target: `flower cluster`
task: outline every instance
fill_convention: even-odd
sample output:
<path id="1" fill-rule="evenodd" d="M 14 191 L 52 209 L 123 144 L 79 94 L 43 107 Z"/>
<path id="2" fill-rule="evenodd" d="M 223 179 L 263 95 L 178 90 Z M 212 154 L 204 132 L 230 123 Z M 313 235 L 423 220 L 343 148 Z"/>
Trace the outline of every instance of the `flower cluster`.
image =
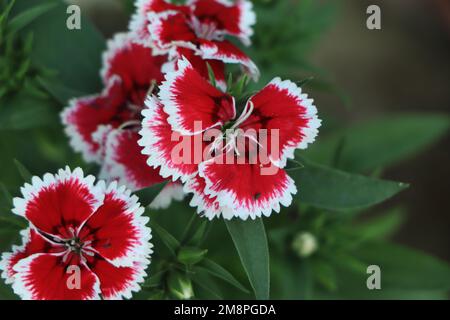
<path id="1" fill-rule="evenodd" d="M 137 9 L 130 23 L 130 29 L 135 36 L 143 45 L 153 47 L 155 54 L 168 54 L 169 58 L 163 69 L 167 71 L 177 69 L 176 60 L 185 56 L 203 76 L 208 77 L 207 63 L 211 66 L 218 84 L 225 89 L 225 63 L 240 64 L 249 75 L 256 80 L 259 75 L 258 69 L 251 59 L 229 40 L 225 39 L 225 35 L 236 37 L 245 45 L 250 45 L 250 38 L 253 33 L 252 25 L 256 22 L 256 17 L 253 11 L 251 2 L 247 0 L 238 0 L 234 3 L 228 0 L 189 0 L 187 5 L 175 5 L 162 0 L 139 0 L 136 4 Z"/>
<path id="2" fill-rule="evenodd" d="M 120 33 L 108 42 L 106 51 L 103 56 L 103 68 L 100 73 L 105 88 L 100 94 L 72 99 L 62 114 L 62 121 L 66 128 L 66 132 L 70 138 L 70 142 L 74 150 L 81 152 L 86 161 L 101 164 L 101 170 L 100 177 L 110 181 L 115 180 L 133 190 L 141 189 L 164 181 L 157 171 L 149 169 L 137 143 L 139 130 L 141 125 L 141 113 L 146 95 L 153 91 L 163 78 L 161 68 L 167 57 L 153 55 L 151 49 L 135 43 L 129 33 Z M 169 184 L 159 198 L 153 203 L 153 207 L 163 207 L 169 204 L 171 198 L 182 199 L 183 195 L 181 188 L 177 185 Z"/>
<path id="3" fill-rule="evenodd" d="M 292 201 L 292 195 L 297 192 L 294 182 L 283 169 L 289 158 L 293 158 L 295 149 L 299 148 L 303 149 L 315 139 L 320 122 L 317 117 L 317 111 L 312 102 L 293 82 L 275 78 L 260 91 L 251 96 L 245 103 L 240 116 L 237 116 L 236 98 L 216 88 L 201 76 L 195 68 L 185 59 L 180 59 L 176 72 L 168 73 L 165 80 L 160 87 L 158 97 L 152 95 L 147 101 L 147 109 L 143 110 L 144 119 L 139 144 L 144 147 L 143 153 L 148 155 L 148 164 L 156 168 L 161 168 L 161 174 L 165 177 L 170 177 L 175 181 L 179 179 L 184 183 L 184 190 L 188 193 L 193 193 L 191 204 L 210 219 L 221 216 L 227 219 L 237 217 L 244 219 L 270 215 L 273 210 L 279 213 L 280 205 L 289 206 Z M 174 152 L 181 143 L 187 146 L 181 153 L 190 153 L 190 157 Z M 266 161 L 258 156 L 265 149 L 267 157 Z M 205 143 L 213 136 L 212 143 Z M 201 142 L 191 147 L 196 141 Z M 202 124 L 198 129 L 196 123 Z M 205 153 L 210 157 L 204 158 Z"/>
<path id="4" fill-rule="evenodd" d="M 15 198 L 13 212 L 29 221 L 30 227 L 22 231 L 22 245 L 13 247 L 12 253 L 3 253 L 0 263 L 0 270 L 3 270 L 2 277 L 13 286 L 14 292 L 24 299 L 42 300 L 91 299 L 110 299 L 131 298 L 132 291 L 140 291 L 139 283 L 143 282 L 150 261 L 149 257 L 152 252 L 151 237 L 151 230 L 144 225 L 149 221 L 147 217 L 142 216 L 144 209 L 138 202 L 138 198 L 123 186 L 119 187 L 115 181 L 109 185 L 100 180 L 96 185 L 94 176 L 84 177 L 82 170 L 78 168 L 73 171 L 67 168 L 55 175 L 47 174 L 41 179 L 34 176 L 31 184 L 26 184 L 22 189 L 23 198 Z"/>
<path id="5" fill-rule="evenodd" d="M 303 149 L 315 140 L 320 124 L 313 101 L 292 81 L 275 78 L 260 91 L 246 96 L 233 96 L 236 91 L 226 85 L 236 86 L 226 80 L 226 64 L 237 64 L 255 81 L 259 76 L 258 67 L 229 38 L 237 38 L 243 45 L 249 45 L 256 19 L 250 0 L 189 0 L 182 6 L 162 0 L 137 0 L 129 32 L 118 34 L 108 41 L 100 74 L 103 85 L 101 93 L 72 99 L 62 113 L 61 118 L 73 149 L 83 155 L 84 160 L 100 165 L 100 177 L 108 181 L 95 184 L 92 176 L 84 177 L 81 169 L 60 171 L 55 175 L 47 174 L 41 179 L 36 177 L 22 188 L 23 198 L 15 198 L 13 212 L 26 218 L 31 226 L 22 232 L 22 245 L 13 247 L 12 252 L 3 254 L 0 264 L 2 275 L 18 295 L 25 299 L 106 299 L 131 298 L 131 291 L 137 291 L 150 261 L 150 233 L 137 198 L 131 192 L 167 181 L 167 185 L 151 204 L 154 208 L 167 207 L 173 199 L 181 200 L 185 194 L 193 194 L 190 205 L 197 208 L 198 213 L 210 219 L 221 217 L 246 219 L 267 216 L 280 211 L 281 206 L 290 206 L 297 187 L 284 168 L 296 149 Z M 81 277 L 72 277 L 72 270 Z"/>

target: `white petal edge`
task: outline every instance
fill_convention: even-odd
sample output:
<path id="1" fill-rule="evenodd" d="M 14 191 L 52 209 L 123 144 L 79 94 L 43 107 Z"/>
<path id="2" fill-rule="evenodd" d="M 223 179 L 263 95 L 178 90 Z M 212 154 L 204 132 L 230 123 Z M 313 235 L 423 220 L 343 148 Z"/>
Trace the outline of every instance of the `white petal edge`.
<path id="1" fill-rule="evenodd" d="M 145 225 L 149 222 L 149 217 L 144 216 L 145 209 L 140 205 L 138 196 L 131 194 L 131 190 L 122 185 L 120 187 L 116 181 L 111 182 L 107 187 L 105 182 L 101 180 L 98 184 L 98 187 L 102 190 L 104 194 L 112 194 L 115 199 L 120 199 L 126 203 L 126 215 L 131 217 L 132 226 L 137 230 L 137 235 L 139 240 L 139 244 L 134 244 L 123 256 L 113 259 L 105 259 L 115 266 L 131 267 L 135 262 L 150 263 L 150 257 L 153 252 L 153 246 L 150 242 L 152 236 L 150 228 Z"/>
<path id="2" fill-rule="evenodd" d="M 205 194 L 211 197 L 217 197 L 220 206 L 230 208 L 232 211 L 232 216 L 246 221 L 249 217 L 253 220 L 263 216 L 269 217 L 272 213 L 272 210 L 279 214 L 280 210 L 280 204 L 285 207 L 289 207 L 292 203 L 293 197 L 297 192 L 294 180 L 290 176 L 286 174 L 287 184 L 280 197 L 274 197 L 265 202 L 251 208 L 247 208 L 238 204 L 237 197 L 233 191 L 225 190 L 217 192 L 212 190 L 213 182 L 207 178 L 204 168 L 213 163 L 215 159 L 212 159 L 199 164 L 199 176 L 205 179 L 206 186 L 205 187 Z"/>
<path id="3" fill-rule="evenodd" d="M 296 98 L 299 106 L 305 109 L 304 117 L 308 120 L 308 127 L 304 128 L 301 128 L 301 133 L 304 135 L 302 140 L 297 144 L 289 147 L 289 141 L 287 144 L 281 151 L 281 155 L 279 160 L 273 161 L 273 163 L 281 168 L 285 167 L 287 163 L 287 159 L 295 159 L 295 149 L 306 149 L 308 145 L 314 142 L 321 124 L 321 120 L 318 118 L 316 105 L 315 107 L 313 99 L 309 99 L 307 94 L 302 93 L 302 89 L 293 82 L 289 80 L 282 80 L 278 77 L 276 77 L 266 86 L 273 85 L 282 91 L 287 90 L 290 96 Z"/>
<path id="4" fill-rule="evenodd" d="M 69 101 L 68 106 L 64 108 L 60 114 L 61 121 L 64 126 L 64 130 L 69 139 L 69 143 L 73 150 L 82 154 L 83 158 L 86 162 L 93 163 L 101 164 L 102 160 L 101 152 L 99 149 L 95 152 L 91 151 L 90 144 L 87 143 L 79 132 L 75 124 L 70 121 L 70 117 L 73 112 L 77 111 L 81 104 L 79 103 L 89 104 L 91 100 L 98 98 L 100 96 L 107 96 L 112 88 L 118 81 L 123 81 L 116 75 L 111 77 L 106 88 L 102 92 L 100 95 L 96 94 L 84 97 L 74 98 Z M 92 134 L 93 134 L 97 131 L 95 130 Z"/>
<path id="5" fill-rule="evenodd" d="M 237 64 L 241 64 L 253 80 L 257 82 L 260 76 L 260 72 L 258 68 L 254 62 L 249 58 L 242 58 L 235 55 L 228 55 L 220 53 L 218 47 L 212 43 L 208 45 L 204 43 L 200 45 L 200 50 L 202 58 L 206 60 L 212 59 L 213 60 L 219 60 L 225 63 Z"/>
<path id="6" fill-rule="evenodd" d="M 184 74 L 188 68 L 195 70 L 190 63 L 185 57 L 183 57 L 177 61 L 178 71 L 170 72 L 165 75 L 165 79 L 159 87 L 160 90 L 158 94 L 159 99 L 163 106 L 164 111 L 168 114 L 168 122 L 171 126 L 173 131 L 179 132 L 183 135 L 195 135 L 221 124 L 220 121 L 198 131 L 191 131 L 187 128 L 183 127 L 182 123 L 182 119 L 181 115 L 179 111 L 179 105 L 174 101 L 174 97 L 172 94 L 172 86 L 177 79 L 184 76 Z M 233 99 L 233 103 L 235 103 L 234 98 Z"/>
<path id="7" fill-rule="evenodd" d="M 68 180 L 75 179 L 85 186 L 89 190 L 95 201 L 92 205 L 92 211 L 93 213 L 103 204 L 104 194 L 101 189 L 96 184 L 94 186 L 95 178 L 92 174 L 85 177 L 82 169 L 78 167 L 72 171 L 67 165 L 65 169 L 59 169 L 58 173 L 55 175 L 48 173 L 44 174 L 42 179 L 37 176 L 32 176 L 31 183 L 25 183 L 21 189 L 22 197 L 15 197 L 13 200 L 13 206 L 12 212 L 20 216 L 25 217 L 27 205 L 34 197 L 38 195 L 41 190 L 50 186 L 55 185 Z"/>
<path id="8" fill-rule="evenodd" d="M 30 265 L 34 259 L 40 256 L 46 255 L 57 256 L 61 256 L 65 253 L 38 253 L 30 256 L 19 261 L 14 267 L 14 270 L 18 273 L 16 273 L 14 282 L 12 285 L 14 293 L 18 295 L 23 300 L 35 300 L 32 289 L 26 285 L 27 279 L 27 274 L 29 273 L 29 269 Z M 93 274 L 96 280 L 93 287 L 93 295 L 89 297 L 85 300 L 100 300 L 100 283 L 98 278 L 85 264 L 85 268 Z"/>
<path id="9" fill-rule="evenodd" d="M 164 123 L 156 122 L 157 114 L 157 108 L 163 108 L 159 106 L 160 102 L 155 96 L 148 96 L 145 103 L 146 107 L 142 112 L 143 117 L 142 128 L 139 133 L 142 138 L 137 142 L 143 148 L 141 153 L 147 156 L 147 164 L 153 168 L 160 168 L 160 175 L 164 178 L 171 178 L 174 182 L 179 179 L 183 182 L 193 175 L 187 175 L 179 170 L 175 167 L 171 167 L 169 162 L 164 158 L 163 152 L 161 152 L 157 146 L 160 140 L 156 133 L 153 131 L 153 127 L 148 124 L 152 123 L 155 127 Z"/>
<path id="10" fill-rule="evenodd" d="M 3 272 L 2 271 L 1 277 L 6 280 L 5 281 L 6 284 L 12 284 L 14 281 L 14 276 L 9 274 L 8 273 L 8 269 L 10 261 L 9 261 L 13 256 L 19 252 L 23 251 L 30 240 L 30 236 L 31 228 L 29 227 L 25 229 L 20 231 L 21 238 L 22 244 L 20 245 L 13 245 L 11 251 L 12 252 L 6 252 L 2 253 L 0 261 L 0 268 Z"/>

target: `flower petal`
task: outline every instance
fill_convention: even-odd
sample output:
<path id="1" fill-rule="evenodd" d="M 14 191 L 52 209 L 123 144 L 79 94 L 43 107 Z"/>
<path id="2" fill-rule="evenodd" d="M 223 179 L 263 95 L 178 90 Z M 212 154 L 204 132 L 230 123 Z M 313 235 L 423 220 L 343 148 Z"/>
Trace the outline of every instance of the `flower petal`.
<path id="1" fill-rule="evenodd" d="M 253 34 L 252 26 L 256 23 L 256 18 L 251 1 L 243 0 L 238 0 L 234 3 L 227 0 L 194 0 L 189 3 L 194 7 L 194 15 L 199 17 L 200 23 L 207 24 L 213 24 L 220 33 L 236 36 L 240 38 L 245 45 L 250 45 L 250 38 Z"/>
<path id="2" fill-rule="evenodd" d="M 144 119 L 142 123 L 142 128 L 139 133 L 142 138 L 138 141 L 139 145 L 143 147 L 142 153 L 147 156 L 147 164 L 154 168 L 160 168 L 160 174 L 165 178 L 171 177 L 173 181 L 180 179 L 184 182 L 198 171 L 198 165 L 202 160 L 202 150 L 196 151 L 196 147 L 191 147 L 196 139 L 203 140 L 201 135 L 189 136 L 181 136 L 178 132 L 174 132 L 168 122 L 168 116 L 164 111 L 161 103 L 156 97 L 152 96 L 147 99 L 146 104 L 147 108 L 142 112 Z M 185 154 L 182 149 L 179 153 L 177 150 L 179 145 L 186 145 L 189 149 L 194 151 L 189 154 Z M 201 156 L 196 160 L 196 155 Z"/>
<path id="3" fill-rule="evenodd" d="M 129 28 L 133 35 L 133 39 L 138 42 L 146 46 L 150 46 L 151 40 L 150 34 L 148 30 L 148 26 L 149 22 L 148 15 L 152 15 L 166 11 L 178 11 L 183 12 L 187 14 L 192 10 L 187 6 L 179 5 L 175 5 L 163 0 L 135 0 L 136 11 L 133 15 L 130 22 Z"/>
<path id="4" fill-rule="evenodd" d="M 136 196 L 131 196 L 131 192 L 125 188 L 125 186 L 118 187 L 116 182 L 112 182 L 107 188 L 103 182 L 99 182 L 99 187 L 103 189 L 105 194 L 105 198 L 103 204 L 86 222 L 81 229 L 78 237 L 84 242 L 91 241 L 91 245 L 101 256 L 117 266 L 132 266 L 135 261 L 145 259 L 150 256 L 152 245 L 148 242 L 151 238 L 151 229 L 145 226 L 149 219 L 143 216 L 144 210 L 140 205 Z"/>
<path id="5" fill-rule="evenodd" d="M 109 300 L 116 300 L 124 298 L 129 299 L 132 297 L 132 292 L 137 292 L 141 290 L 139 283 L 143 283 L 145 275 L 147 275 L 145 271 L 150 261 L 135 261 L 132 266 L 124 267 L 119 267 L 112 264 L 100 257 L 96 257 L 95 262 L 90 267 L 92 271 L 96 274 L 100 281 L 100 288 L 103 298 Z"/>
<path id="6" fill-rule="evenodd" d="M 120 106 L 124 103 L 125 99 L 120 78 L 114 76 L 109 82 L 107 87 L 100 95 L 96 95 L 73 99 L 69 102 L 69 106 L 62 111 L 61 116 L 62 122 L 65 126 L 65 131 L 70 140 L 70 144 L 75 151 L 81 152 L 84 158 L 88 162 L 94 162 L 101 163 L 101 146 L 93 139 L 93 135 L 100 125 L 105 125 L 110 124 L 114 126 L 120 125 L 113 120 L 118 111 Z"/>
<path id="7" fill-rule="evenodd" d="M 87 266 L 81 263 L 73 264 L 74 267 L 78 267 L 80 279 L 79 288 L 70 286 L 72 277 L 76 276 L 76 271 L 72 272 L 68 267 L 72 265 L 63 262 L 63 255 L 59 254 L 43 254 L 42 253 L 32 255 L 27 258 L 21 260 L 13 267 L 16 273 L 13 288 L 15 293 L 25 300 L 88 300 L 99 299 L 100 288 L 98 278 Z"/>
<path id="8" fill-rule="evenodd" d="M 69 239 L 73 237 L 73 233 L 92 215 L 103 202 L 104 195 L 98 187 L 93 185 L 95 178 L 91 176 L 84 177 L 82 169 L 78 168 L 73 171 L 73 173 L 67 166 L 65 170 L 61 169 L 56 176 L 48 173 L 43 176 L 43 180 L 37 176 L 33 177 L 31 185 L 27 183 L 20 189 L 24 198 L 14 198 L 14 208 L 11 210 L 16 214 L 25 217 L 39 230 L 56 237 L 64 239 Z"/>
<path id="9" fill-rule="evenodd" d="M 225 65 L 222 61 L 218 60 L 206 60 L 201 57 L 196 51 L 186 48 L 179 47 L 173 50 L 169 54 L 169 61 L 165 64 L 162 69 L 164 73 L 173 72 L 177 70 L 177 61 L 184 57 L 191 63 L 195 70 L 201 74 L 204 78 L 209 80 L 209 71 L 207 65 L 208 63 L 214 73 L 216 82 L 216 86 L 221 90 L 225 92 L 226 90 Z"/>
<path id="10" fill-rule="evenodd" d="M 106 85 L 112 77 L 117 76 L 121 79 L 125 92 L 135 94 L 139 90 L 143 91 L 142 97 L 135 100 L 143 100 L 152 81 L 159 83 L 163 80 L 163 75 L 160 68 L 167 59 L 167 56 L 157 56 L 153 55 L 152 49 L 133 42 L 133 37 L 128 33 L 118 33 L 112 39 L 107 42 L 107 49 L 103 55 L 103 67 L 101 74 L 103 80 Z"/>
<path id="11" fill-rule="evenodd" d="M 201 55 L 206 60 L 213 59 L 222 61 L 225 63 L 241 64 L 245 70 L 251 77 L 253 80 L 257 81 L 260 75 L 259 71 L 257 67 L 251 59 L 244 53 L 240 49 L 230 42 L 226 40 L 222 41 L 214 41 L 202 40 L 200 45 L 200 49 Z"/>
<path id="12" fill-rule="evenodd" d="M 245 163 L 241 164 L 237 163 L 233 164 L 222 164 L 215 158 L 202 163 L 199 167 L 199 175 L 204 178 L 206 183 L 205 192 L 208 196 L 217 197 L 218 205 L 232 208 L 234 217 L 239 217 L 245 221 L 248 217 L 254 219 L 263 215 L 269 217 L 272 211 L 279 212 L 281 203 L 284 206 L 289 206 L 292 201 L 292 195 L 296 194 L 297 190 L 293 180 L 287 175 L 285 171 L 276 167 L 271 164 L 267 165 Z"/>
<path id="13" fill-rule="evenodd" d="M 110 181 L 117 180 L 120 185 L 125 185 L 132 190 L 138 190 L 165 181 L 159 174 L 159 170 L 151 168 L 146 163 L 147 157 L 141 153 L 142 149 L 138 144 L 139 134 L 131 129 L 116 129 L 109 133 L 106 142 L 106 148 L 104 164 L 103 163 L 101 178 Z"/>
<path id="14" fill-rule="evenodd" d="M 204 179 L 198 175 L 186 181 L 184 188 L 184 193 L 193 193 L 193 196 L 189 204 L 192 207 L 196 207 L 198 213 L 204 216 L 210 220 L 214 218 L 218 218 L 222 215 L 225 219 L 230 220 L 233 216 L 233 210 L 227 206 L 220 206 L 219 202 L 217 201 L 217 197 L 208 195 L 205 192 L 206 184 Z"/>
<path id="15" fill-rule="evenodd" d="M 177 71 L 166 74 L 166 79 L 160 87 L 159 97 L 164 107 L 164 111 L 169 115 L 168 121 L 171 125 L 173 130 L 185 135 L 193 135 L 204 131 L 218 125 L 222 125 L 234 118 L 236 114 L 234 98 L 211 85 L 206 79 L 201 76 L 185 58 L 178 61 L 178 67 Z"/>
<path id="16" fill-rule="evenodd" d="M 287 158 L 294 158 L 294 152 L 296 148 L 305 149 L 309 143 L 314 141 L 321 123 L 317 116 L 317 109 L 313 104 L 313 100 L 308 98 L 295 83 L 288 80 L 283 81 L 279 78 L 274 78 L 267 86 L 250 98 L 254 108 L 252 115 L 240 127 L 245 130 L 251 128 L 256 130 L 263 129 L 267 129 L 270 136 L 272 129 L 278 129 L 276 142 L 278 143 L 277 153 L 271 143 L 271 139 L 268 135 L 268 152 L 277 166 L 285 167 Z"/>
<path id="17" fill-rule="evenodd" d="M 12 252 L 6 252 L 2 254 L 0 262 L 0 270 L 3 270 L 2 276 L 5 280 L 6 284 L 11 284 L 14 280 L 14 276 L 16 273 L 13 268 L 19 261 L 32 255 L 38 253 L 63 252 L 65 248 L 56 246 L 54 246 L 48 241 L 40 235 L 37 231 L 32 228 L 28 228 L 20 232 L 22 238 L 22 244 L 19 246 L 13 246 Z"/>
<path id="18" fill-rule="evenodd" d="M 194 50 L 196 49 L 195 43 L 197 42 L 197 36 L 190 23 L 186 15 L 180 12 L 172 11 L 166 11 L 161 13 L 153 15 L 150 23 L 148 27 L 152 42 L 152 46 L 154 49 L 156 54 L 164 54 L 174 47 L 183 47 L 190 48 Z"/>

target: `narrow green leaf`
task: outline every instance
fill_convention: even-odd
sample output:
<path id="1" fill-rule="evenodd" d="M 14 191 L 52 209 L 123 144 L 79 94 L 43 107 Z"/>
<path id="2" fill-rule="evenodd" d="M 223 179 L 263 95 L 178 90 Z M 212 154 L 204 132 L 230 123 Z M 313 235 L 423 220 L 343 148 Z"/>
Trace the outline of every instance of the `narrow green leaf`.
<path id="1" fill-rule="evenodd" d="M 2 106 L 0 109 L 0 130 L 24 130 L 51 125 L 54 126 L 58 124 L 58 115 L 56 111 L 56 106 L 54 102 L 48 99 L 37 98 L 24 91 L 10 97 L 8 96 L 2 100 Z"/>
<path id="2" fill-rule="evenodd" d="M 32 30 L 34 34 L 34 43 L 32 59 L 33 64 L 45 68 L 58 71 L 57 78 L 60 83 L 66 87 L 78 92 L 85 92 L 89 94 L 101 91 L 101 81 L 97 71 L 101 69 L 101 57 L 105 47 L 105 41 L 103 37 L 84 14 L 84 10 L 82 13 L 81 24 L 81 30 L 69 30 L 66 26 L 67 12 L 66 14 L 67 5 L 59 1 L 51 1 L 55 6 L 47 11 L 44 16 L 40 16 L 27 25 L 24 29 L 26 31 Z M 34 7 L 32 1 L 22 1 L 21 6 L 23 11 Z M 70 63 L 66 60 L 70 57 Z"/>
<path id="3" fill-rule="evenodd" d="M 216 80 L 214 72 L 211 66 L 207 61 L 206 64 L 208 72 L 209 79 L 211 83 L 215 88 L 216 86 Z"/>
<path id="4" fill-rule="evenodd" d="M 154 230 L 161 240 L 166 246 L 168 248 L 172 255 L 176 256 L 176 253 L 180 246 L 180 242 L 173 236 L 167 231 L 156 223 L 153 219 L 150 223 L 152 230 Z"/>
<path id="5" fill-rule="evenodd" d="M 16 0 L 11 0 L 8 4 L 4 9 L 4 10 L 0 15 L 0 28 L 4 22 L 7 20 L 12 8 L 14 5 Z"/>
<path id="6" fill-rule="evenodd" d="M 381 272 L 381 282 L 382 288 L 388 288 L 408 290 L 439 290 L 446 291 L 450 290 L 450 266 L 446 263 L 424 253 L 399 245 L 382 242 L 375 242 L 366 245 L 360 248 L 354 253 L 357 258 L 369 265 L 379 265 Z"/>
<path id="7" fill-rule="evenodd" d="M 209 275 L 208 273 L 202 270 L 197 270 L 191 277 L 193 283 L 197 286 L 196 291 L 196 298 L 201 299 L 211 299 L 211 297 L 214 299 L 222 300 L 223 297 L 218 286 L 214 281 Z M 206 291 L 206 297 L 199 297 L 198 287 Z"/>
<path id="8" fill-rule="evenodd" d="M 233 83 L 233 75 L 231 72 L 228 74 L 227 81 L 227 90 L 230 94 L 229 90 L 231 90 Z"/>
<path id="9" fill-rule="evenodd" d="M 401 225 L 404 221 L 405 213 L 402 209 L 396 208 L 380 215 L 374 217 L 369 220 L 350 227 L 352 233 L 358 235 L 358 241 L 364 241 L 376 239 L 385 239 L 394 233 Z"/>
<path id="10" fill-rule="evenodd" d="M 206 221 L 202 221 L 200 225 L 195 232 L 192 237 L 188 242 L 189 243 L 195 245 L 199 245 L 204 238 L 207 229 L 208 223 L 212 223 L 213 222 Z"/>
<path id="11" fill-rule="evenodd" d="M 62 105 L 65 106 L 71 98 L 74 98 L 86 95 L 87 94 L 72 89 L 65 86 L 63 84 L 56 80 L 41 77 L 37 77 L 39 84 L 43 86 L 50 94 L 54 98 Z"/>
<path id="12" fill-rule="evenodd" d="M 220 265 L 211 260 L 207 258 L 205 258 L 200 265 L 195 267 L 195 270 L 202 270 L 209 273 L 210 274 L 227 282 L 242 291 L 246 293 L 250 292 L 228 271 Z"/>
<path id="13" fill-rule="evenodd" d="M 243 266 L 246 272 L 255 293 L 256 298 L 261 300 L 265 299 L 269 299 L 270 282 L 269 265 L 269 253 L 266 233 L 262 219 L 244 221 L 237 219 L 225 221 L 226 225 L 239 255 Z"/>
<path id="14" fill-rule="evenodd" d="M 164 187 L 166 183 L 164 182 L 152 186 L 147 188 L 142 189 L 135 192 L 135 194 L 139 199 L 142 206 L 146 207 L 152 203 L 152 202 L 161 191 Z"/>
<path id="15" fill-rule="evenodd" d="M 142 285 L 144 287 L 156 287 L 161 285 L 163 280 L 163 278 L 166 272 L 166 270 L 162 270 L 148 277 Z"/>
<path id="16" fill-rule="evenodd" d="M 201 261 L 206 255 L 208 251 L 207 249 L 203 249 L 194 247 L 181 247 L 177 255 L 177 260 L 183 264 L 188 265 L 193 265 Z"/>
<path id="17" fill-rule="evenodd" d="M 51 2 L 47 3 L 44 3 L 26 10 L 20 13 L 13 18 L 8 25 L 8 31 L 11 33 L 15 33 L 19 31 L 39 17 L 54 8 L 58 4 L 55 2 Z"/>
<path id="18" fill-rule="evenodd" d="M 25 182 L 31 182 L 32 176 L 32 175 L 26 167 L 20 162 L 16 159 L 14 159 L 14 163 L 19 173 Z"/>
<path id="19" fill-rule="evenodd" d="M 319 143 L 315 144 L 302 153 L 307 158 L 325 165 L 331 165 L 334 153 L 342 139 L 345 139 L 345 144 L 340 152 L 338 168 L 344 170 L 352 172 L 367 172 L 385 166 L 391 165 L 408 158 L 423 150 L 447 132 L 450 126 L 450 120 L 447 115 L 431 114 L 401 114 L 399 115 L 392 115 L 364 123 L 358 124 L 334 133 L 329 136 L 322 136 Z"/>
<path id="20" fill-rule="evenodd" d="M 4 184 L 0 182 L 0 190 L 4 204 L 9 207 L 12 207 L 13 203 L 13 198 L 12 196 Z"/>
<path id="21" fill-rule="evenodd" d="M 316 207 L 334 211 L 351 210 L 365 208 L 377 204 L 386 200 L 408 187 L 407 184 L 371 178 L 360 175 L 349 173 L 319 165 L 309 162 L 305 162 L 305 168 L 293 171 L 289 171 L 289 175 L 296 181 L 297 186 L 301 186 L 301 191 L 298 195 L 298 200 L 302 203 L 309 204 Z"/>
<path id="22" fill-rule="evenodd" d="M 1 216 L 0 214 L 0 221 L 20 228 L 21 229 L 22 229 L 26 228 L 28 224 L 27 224 L 26 220 L 18 216 L 12 214 L 8 214 L 6 215 L 2 214 Z"/>

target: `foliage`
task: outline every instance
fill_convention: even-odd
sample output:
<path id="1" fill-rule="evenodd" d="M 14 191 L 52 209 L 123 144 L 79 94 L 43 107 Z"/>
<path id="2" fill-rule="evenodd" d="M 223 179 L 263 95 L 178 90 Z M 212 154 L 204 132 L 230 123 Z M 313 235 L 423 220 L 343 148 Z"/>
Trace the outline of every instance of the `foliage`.
<path id="1" fill-rule="evenodd" d="M 449 119 L 442 115 L 399 114 L 391 115 L 354 126 L 343 125 L 322 137 L 307 151 L 298 153 L 295 161 L 303 165 L 288 169 L 289 174 L 295 179 L 300 191 L 294 205 L 269 219 L 250 221 L 209 221 L 198 216 L 186 201 L 174 204 L 167 210 L 147 210 L 154 236 L 153 241 L 156 248 L 150 270 L 142 291 L 135 298 L 150 299 L 173 298 L 286 298 L 291 299 L 336 298 L 445 298 L 450 288 L 450 269 L 447 264 L 426 254 L 389 242 L 389 238 L 402 223 L 405 212 L 398 208 L 382 210 L 374 206 L 387 200 L 406 188 L 408 184 L 372 177 L 372 173 L 401 162 L 423 150 L 448 131 Z M 57 115 L 71 97 L 98 91 L 100 84 L 99 74 L 101 54 L 106 41 L 84 15 L 82 29 L 72 32 L 62 27 L 66 17 L 65 6 L 59 2 L 40 0 L 1 1 L 0 30 L 0 175 L 0 251 L 8 250 L 18 240 L 18 233 L 26 223 L 11 213 L 12 197 L 18 195 L 20 186 L 33 175 L 41 175 L 64 166 L 82 166 L 88 173 L 98 173 L 98 168 L 85 165 L 69 147 Z M 314 41 L 333 20 L 338 5 L 310 0 L 264 1 L 254 1 L 258 18 L 253 46 L 248 52 L 261 68 L 263 78 L 257 87 L 276 75 L 301 80 L 304 71 L 325 83 L 324 72 L 308 63 L 307 54 Z M 383 290 L 368 291 L 366 287 L 367 264 L 379 264 L 382 270 Z M 308 254 L 300 254 L 292 245 L 295 238 L 306 231 L 318 246 Z M 158 186 L 138 192 L 142 203 L 147 206 L 163 186 Z M 16 298 L 5 284 L 0 282 L 0 299 Z M 360 219 L 369 207 L 375 213 L 369 221 Z"/>

